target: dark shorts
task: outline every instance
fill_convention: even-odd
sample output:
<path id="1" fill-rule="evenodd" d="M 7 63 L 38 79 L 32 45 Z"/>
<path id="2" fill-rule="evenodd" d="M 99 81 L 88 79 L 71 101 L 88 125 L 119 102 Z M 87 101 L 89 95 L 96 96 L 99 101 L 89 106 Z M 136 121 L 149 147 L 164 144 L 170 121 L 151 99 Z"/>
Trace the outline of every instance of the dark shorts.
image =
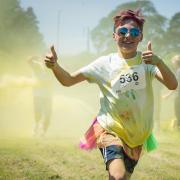
<path id="1" fill-rule="evenodd" d="M 107 162 L 114 159 L 123 159 L 125 166 L 126 170 L 130 173 L 133 173 L 134 169 L 138 162 L 139 161 L 136 161 L 128 157 L 121 146 L 112 145 L 104 148 L 99 148 L 104 159 L 104 161 L 106 165 L 106 170 L 108 170 L 107 166 Z"/>

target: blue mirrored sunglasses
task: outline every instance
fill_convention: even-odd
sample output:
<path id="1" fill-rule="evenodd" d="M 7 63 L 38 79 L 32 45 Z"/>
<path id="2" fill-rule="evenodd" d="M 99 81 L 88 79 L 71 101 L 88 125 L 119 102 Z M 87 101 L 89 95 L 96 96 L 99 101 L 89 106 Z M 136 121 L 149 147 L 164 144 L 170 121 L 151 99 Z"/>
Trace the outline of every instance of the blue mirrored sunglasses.
<path id="1" fill-rule="evenodd" d="M 133 28 L 129 29 L 125 27 L 121 27 L 123 28 L 119 28 L 117 32 L 118 35 L 120 36 L 124 36 L 128 33 L 131 33 L 129 34 L 133 37 L 135 37 L 140 36 L 138 35 L 142 32 L 137 28 Z"/>

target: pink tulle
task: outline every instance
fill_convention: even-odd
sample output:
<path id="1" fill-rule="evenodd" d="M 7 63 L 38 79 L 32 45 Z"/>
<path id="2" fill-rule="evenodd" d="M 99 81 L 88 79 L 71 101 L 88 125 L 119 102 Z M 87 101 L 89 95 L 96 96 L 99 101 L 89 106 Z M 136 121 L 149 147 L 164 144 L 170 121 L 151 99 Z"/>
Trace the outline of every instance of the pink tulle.
<path id="1" fill-rule="evenodd" d="M 84 136 L 80 141 L 79 147 L 82 149 L 87 150 L 91 150 L 95 148 L 96 148 L 96 140 L 99 135 L 103 132 L 103 128 L 101 128 L 97 120 L 98 119 L 95 119 L 88 130 L 87 131 Z"/>

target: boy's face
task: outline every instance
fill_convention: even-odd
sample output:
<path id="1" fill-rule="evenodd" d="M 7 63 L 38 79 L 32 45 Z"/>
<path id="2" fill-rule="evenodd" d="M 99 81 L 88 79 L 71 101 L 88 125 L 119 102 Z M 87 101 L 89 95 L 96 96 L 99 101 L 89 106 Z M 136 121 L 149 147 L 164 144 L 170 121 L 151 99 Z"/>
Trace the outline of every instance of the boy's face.
<path id="1" fill-rule="evenodd" d="M 135 53 L 137 49 L 137 47 L 140 41 L 142 40 L 143 36 L 141 31 L 138 25 L 134 20 L 130 19 L 126 19 L 122 21 L 121 25 L 116 28 L 114 34 L 113 32 L 113 37 L 115 40 L 117 44 L 121 51 L 121 52 L 126 53 Z"/>

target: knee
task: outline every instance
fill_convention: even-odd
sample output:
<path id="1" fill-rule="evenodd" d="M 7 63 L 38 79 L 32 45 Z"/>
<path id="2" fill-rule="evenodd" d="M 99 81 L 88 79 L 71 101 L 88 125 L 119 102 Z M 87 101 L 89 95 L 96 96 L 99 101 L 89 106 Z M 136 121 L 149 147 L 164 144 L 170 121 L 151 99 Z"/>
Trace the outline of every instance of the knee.
<path id="1" fill-rule="evenodd" d="M 109 174 L 110 178 L 108 179 L 113 180 L 126 180 L 125 172 L 116 172 Z"/>

